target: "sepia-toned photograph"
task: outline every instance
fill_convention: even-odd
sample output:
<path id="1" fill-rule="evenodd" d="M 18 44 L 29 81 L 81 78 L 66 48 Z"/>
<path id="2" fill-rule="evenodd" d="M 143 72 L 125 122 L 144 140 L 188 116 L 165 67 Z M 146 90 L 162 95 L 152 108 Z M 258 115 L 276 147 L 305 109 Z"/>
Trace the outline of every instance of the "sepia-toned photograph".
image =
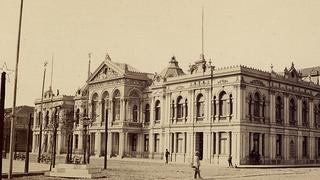
<path id="1" fill-rule="evenodd" d="M 79 179 L 142 180 L 228 179 L 237 180 L 319 180 L 320 174 L 320 1 L 315 0 L 101 0 L 0 0 L 0 149 L 0 179 L 31 180 Z"/>

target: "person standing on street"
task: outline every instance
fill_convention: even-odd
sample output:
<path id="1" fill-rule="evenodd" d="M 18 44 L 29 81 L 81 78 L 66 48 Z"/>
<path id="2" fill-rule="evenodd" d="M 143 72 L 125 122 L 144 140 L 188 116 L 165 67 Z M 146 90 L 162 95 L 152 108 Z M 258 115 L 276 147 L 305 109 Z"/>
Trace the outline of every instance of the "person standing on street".
<path id="1" fill-rule="evenodd" d="M 197 176 L 201 179 L 202 179 L 200 173 L 200 164 L 199 153 L 200 152 L 196 151 L 194 159 L 194 163 L 193 167 L 195 172 L 194 173 L 194 177 L 196 180 Z"/>
<path id="2" fill-rule="evenodd" d="M 167 148 L 165 153 L 166 165 L 168 163 L 168 159 L 170 154 L 168 150 Z"/>
<path id="3" fill-rule="evenodd" d="M 228 160 L 229 167 L 233 167 L 232 160 L 232 156 L 230 154 Z"/>

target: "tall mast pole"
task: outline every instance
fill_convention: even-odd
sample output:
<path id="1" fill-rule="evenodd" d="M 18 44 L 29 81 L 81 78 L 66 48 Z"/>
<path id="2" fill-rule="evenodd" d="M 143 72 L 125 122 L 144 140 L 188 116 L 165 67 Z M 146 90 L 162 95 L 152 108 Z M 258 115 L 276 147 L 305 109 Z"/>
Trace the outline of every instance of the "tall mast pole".
<path id="1" fill-rule="evenodd" d="M 21 0 L 20 9 L 19 23 L 18 36 L 17 44 L 16 63 L 15 72 L 14 91 L 13 99 L 12 116 L 11 125 L 10 138 L 10 142 L 9 161 L 9 166 L 8 179 L 11 179 L 12 177 L 13 160 L 13 156 L 15 140 L 15 125 L 16 117 L 15 113 L 16 104 L 17 88 L 18 70 L 19 61 L 20 53 L 20 46 L 21 28 L 22 20 L 23 4 L 23 0 Z"/>
<path id="2" fill-rule="evenodd" d="M 45 62 L 44 65 L 43 81 L 42 84 L 42 90 L 41 103 L 39 119 L 40 119 L 39 126 L 40 124 L 39 137 L 39 142 L 38 157 L 37 162 L 40 163 L 41 152 L 42 138 L 42 132 L 43 116 L 43 106 L 44 90 L 45 80 L 46 70 L 47 62 Z"/>
<path id="3" fill-rule="evenodd" d="M 52 89 L 52 85 L 53 73 L 53 64 L 54 56 L 52 53 L 51 66 L 51 76 L 50 85 L 50 89 Z"/>
<path id="4" fill-rule="evenodd" d="M 204 56 L 204 9 L 202 6 L 202 56 Z"/>

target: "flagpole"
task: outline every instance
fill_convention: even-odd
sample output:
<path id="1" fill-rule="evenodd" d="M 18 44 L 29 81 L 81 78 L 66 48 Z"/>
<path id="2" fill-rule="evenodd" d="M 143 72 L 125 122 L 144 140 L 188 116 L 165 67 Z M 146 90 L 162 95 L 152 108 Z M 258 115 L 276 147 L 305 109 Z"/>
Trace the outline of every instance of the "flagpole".
<path id="1" fill-rule="evenodd" d="M 9 166 L 8 179 L 10 179 L 12 178 L 13 158 L 15 135 L 15 124 L 16 118 L 15 111 L 16 105 L 17 87 L 18 72 L 18 68 L 20 52 L 20 46 L 21 28 L 22 20 L 23 4 L 23 0 L 21 0 L 20 9 L 19 25 L 18 36 L 17 44 L 16 63 L 15 71 L 14 90 L 13 100 L 12 115 L 11 125 L 10 138 L 10 142 L 9 161 Z"/>
<path id="2" fill-rule="evenodd" d="M 42 89 L 41 104 L 39 118 L 40 119 L 39 124 L 40 128 L 39 126 L 39 144 L 38 155 L 37 162 L 40 163 L 41 153 L 42 136 L 42 132 L 43 116 L 43 106 L 44 90 L 45 80 L 46 70 L 47 62 L 45 62 L 44 65 L 44 71 L 43 76 Z"/>

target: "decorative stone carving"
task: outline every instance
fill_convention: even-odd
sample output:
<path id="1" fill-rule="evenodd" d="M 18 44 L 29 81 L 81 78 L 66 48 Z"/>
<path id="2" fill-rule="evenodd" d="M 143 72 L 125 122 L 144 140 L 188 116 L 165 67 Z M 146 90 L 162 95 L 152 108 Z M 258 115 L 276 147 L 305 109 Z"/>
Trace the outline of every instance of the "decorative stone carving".
<path id="1" fill-rule="evenodd" d="M 265 87 L 265 85 L 262 81 L 258 80 L 253 80 L 249 83 L 260 86 Z"/>
<path id="2" fill-rule="evenodd" d="M 223 79 L 219 81 L 218 80 L 218 84 L 223 84 L 228 83 L 228 80 Z"/>

